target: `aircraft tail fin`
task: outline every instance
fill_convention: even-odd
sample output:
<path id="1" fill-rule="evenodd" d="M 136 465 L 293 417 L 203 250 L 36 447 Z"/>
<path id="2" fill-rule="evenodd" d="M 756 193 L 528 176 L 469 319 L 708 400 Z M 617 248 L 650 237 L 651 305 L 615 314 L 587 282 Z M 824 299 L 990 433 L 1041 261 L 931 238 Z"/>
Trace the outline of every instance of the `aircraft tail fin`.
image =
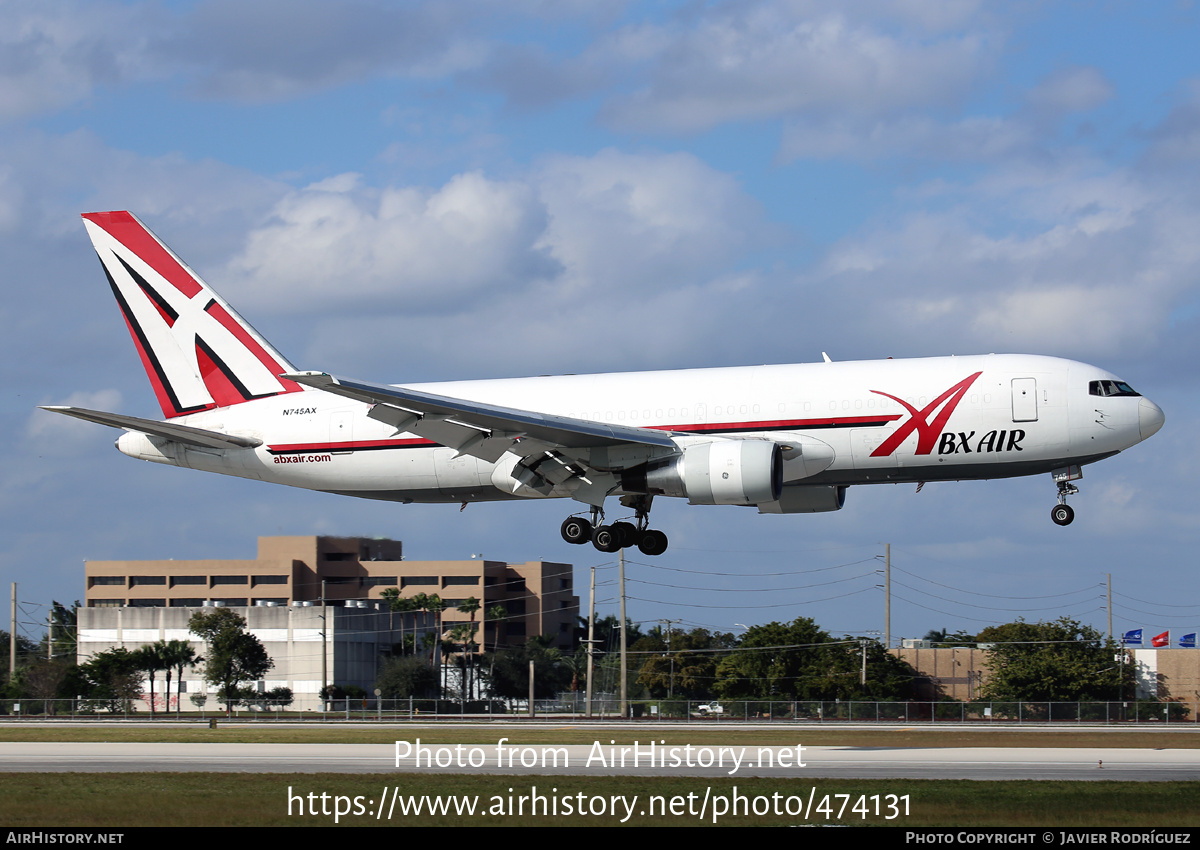
<path id="1" fill-rule="evenodd" d="M 278 375 L 295 371 L 286 359 L 132 214 L 125 211 L 83 213 L 84 222 L 121 310 L 166 419 L 284 393 L 302 391 L 306 388 Z"/>

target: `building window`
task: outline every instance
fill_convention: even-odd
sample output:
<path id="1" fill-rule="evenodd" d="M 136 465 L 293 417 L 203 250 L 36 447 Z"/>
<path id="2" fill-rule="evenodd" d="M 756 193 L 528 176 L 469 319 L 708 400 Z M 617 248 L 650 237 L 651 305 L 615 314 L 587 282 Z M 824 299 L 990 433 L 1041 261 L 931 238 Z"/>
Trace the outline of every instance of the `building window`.
<path id="1" fill-rule="evenodd" d="M 169 600 L 169 607 L 202 607 L 205 599 L 199 598 L 177 598 Z"/>
<path id="2" fill-rule="evenodd" d="M 322 556 L 324 561 L 338 562 L 353 561 L 358 560 L 358 555 L 355 553 L 343 553 L 336 552 L 332 553 L 327 553 Z"/>
<path id="3" fill-rule="evenodd" d="M 322 580 L 328 585 L 340 585 L 357 584 L 359 580 L 358 577 L 348 576 L 334 576 L 332 577 L 326 577 Z"/>
<path id="4" fill-rule="evenodd" d="M 89 607 L 98 608 L 112 608 L 124 606 L 124 599 L 105 599 L 103 600 L 89 600 Z"/>
<path id="5" fill-rule="evenodd" d="M 505 603 L 506 610 L 510 616 L 517 615 L 524 615 L 526 612 L 526 601 L 522 599 L 512 600 Z"/>
<path id="6" fill-rule="evenodd" d="M 286 575 L 252 575 L 251 580 L 252 586 L 263 585 L 276 585 L 287 584 L 289 577 Z"/>
<path id="7" fill-rule="evenodd" d="M 445 576 L 443 580 L 444 586 L 461 585 L 479 585 L 479 576 Z"/>
<path id="8" fill-rule="evenodd" d="M 246 606 L 248 599 L 244 598 L 223 598 L 221 599 L 215 598 L 211 601 L 221 603 L 226 606 Z"/>
<path id="9" fill-rule="evenodd" d="M 401 588 L 412 586 L 434 586 L 438 585 L 438 578 L 435 576 L 405 576 L 401 578 Z"/>
<path id="10" fill-rule="evenodd" d="M 159 599 L 133 599 L 129 600 L 129 607 L 166 607 L 166 600 L 161 598 Z"/>
<path id="11" fill-rule="evenodd" d="M 213 586 L 222 585 L 244 585 L 248 584 L 248 577 L 245 575 L 214 575 L 211 580 Z"/>
<path id="12" fill-rule="evenodd" d="M 155 586 L 166 586 L 166 576 L 131 576 L 129 582 L 131 587 L 136 586 L 154 585 Z"/>
<path id="13" fill-rule="evenodd" d="M 506 638 L 522 637 L 526 636 L 526 625 L 524 621 L 517 621 L 515 622 L 509 622 L 506 626 L 505 632 Z"/>
<path id="14" fill-rule="evenodd" d="M 207 576 L 201 575 L 182 575 L 178 576 L 172 576 L 170 580 L 170 587 L 194 585 L 206 586 L 208 582 Z"/>
<path id="15" fill-rule="evenodd" d="M 125 586 L 125 577 L 121 576 L 98 576 L 90 578 L 90 586 Z"/>
<path id="16" fill-rule="evenodd" d="M 571 589 L 571 578 L 560 578 L 560 589 L 565 590 Z"/>
<path id="17" fill-rule="evenodd" d="M 396 576 L 370 576 L 362 578 L 362 587 L 369 587 L 386 586 L 391 587 L 397 586 L 398 580 Z"/>

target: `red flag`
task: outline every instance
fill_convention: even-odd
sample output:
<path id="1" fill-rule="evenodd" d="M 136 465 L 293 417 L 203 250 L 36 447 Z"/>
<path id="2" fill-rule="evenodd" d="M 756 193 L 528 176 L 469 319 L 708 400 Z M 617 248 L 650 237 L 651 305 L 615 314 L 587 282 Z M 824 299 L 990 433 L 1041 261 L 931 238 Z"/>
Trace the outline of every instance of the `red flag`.
<path id="1" fill-rule="evenodd" d="M 1166 647 L 1170 645 L 1169 630 L 1161 634 L 1152 638 L 1152 647 Z"/>

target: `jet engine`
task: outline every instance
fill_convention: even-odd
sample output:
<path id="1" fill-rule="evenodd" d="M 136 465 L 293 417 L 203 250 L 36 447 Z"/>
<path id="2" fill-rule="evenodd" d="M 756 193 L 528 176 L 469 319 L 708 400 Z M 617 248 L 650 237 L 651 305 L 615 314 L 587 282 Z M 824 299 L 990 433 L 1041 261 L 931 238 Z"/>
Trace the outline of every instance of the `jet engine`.
<path id="1" fill-rule="evenodd" d="M 664 460 L 652 461 L 625 472 L 621 478 L 621 488 L 627 493 L 641 493 L 687 498 L 691 504 L 722 505 L 754 505 L 779 499 L 783 486 L 783 449 L 778 443 L 761 440 L 722 440 L 683 447 L 680 453 Z"/>

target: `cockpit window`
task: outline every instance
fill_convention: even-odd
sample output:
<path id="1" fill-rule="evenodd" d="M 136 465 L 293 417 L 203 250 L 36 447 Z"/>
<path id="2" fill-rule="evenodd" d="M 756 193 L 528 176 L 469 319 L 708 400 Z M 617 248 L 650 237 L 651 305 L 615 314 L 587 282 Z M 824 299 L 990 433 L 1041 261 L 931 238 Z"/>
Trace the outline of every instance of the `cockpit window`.
<path id="1" fill-rule="evenodd" d="M 1099 380 L 1089 382 L 1089 395 L 1104 397 L 1117 396 L 1126 396 L 1137 397 L 1141 395 L 1126 383 L 1121 381 L 1107 380 Z"/>

